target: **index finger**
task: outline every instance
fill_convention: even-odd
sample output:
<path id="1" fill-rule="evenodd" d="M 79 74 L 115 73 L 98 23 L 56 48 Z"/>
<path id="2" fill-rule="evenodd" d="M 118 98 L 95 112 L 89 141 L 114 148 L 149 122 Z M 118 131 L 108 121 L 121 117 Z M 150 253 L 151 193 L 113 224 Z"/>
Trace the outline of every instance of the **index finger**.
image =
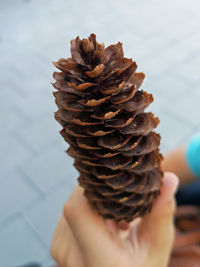
<path id="1" fill-rule="evenodd" d="M 66 204 L 64 208 L 64 214 L 67 219 L 71 229 L 73 233 L 83 252 L 91 254 L 92 252 L 96 253 L 99 249 L 99 252 L 103 250 L 110 245 L 113 241 L 114 237 L 108 229 L 103 218 L 92 209 L 83 193 L 83 189 L 78 185 L 70 197 Z"/>

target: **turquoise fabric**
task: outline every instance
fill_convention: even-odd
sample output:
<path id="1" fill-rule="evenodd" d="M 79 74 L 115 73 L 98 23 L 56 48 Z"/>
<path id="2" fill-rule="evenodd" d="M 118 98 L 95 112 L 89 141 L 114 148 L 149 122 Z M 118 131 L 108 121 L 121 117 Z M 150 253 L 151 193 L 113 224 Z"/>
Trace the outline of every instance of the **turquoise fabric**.
<path id="1" fill-rule="evenodd" d="M 187 146 L 186 153 L 186 161 L 189 167 L 193 174 L 199 178 L 200 178 L 200 133 L 191 138 Z"/>

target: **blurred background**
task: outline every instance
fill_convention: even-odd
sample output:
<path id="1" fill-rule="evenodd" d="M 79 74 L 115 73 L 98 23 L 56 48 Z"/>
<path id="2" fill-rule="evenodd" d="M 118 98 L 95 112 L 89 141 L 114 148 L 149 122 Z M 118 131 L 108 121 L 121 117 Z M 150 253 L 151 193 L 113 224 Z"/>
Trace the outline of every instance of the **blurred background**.
<path id="1" fill-rule="evenodd" d="M 63 205 L 75 185 L 78 174 L 72 165 L 73 160 L 63 152 L 68 148 L 58 132 L 61 128 L 54 118 L 54 113 L 57 109 L 53 99 L 52 74 L 55 69 L 51 63 L 61 57 L 70 57 L 69 41 L 79 35 L 82 39 L 94 32 L 97 36 L 97 40 L 108 45 L 119 41 L 123 42 L 125 56 L 133 58 L 139 66 L 138 70 L 145 72 L 146 78 L 142 88 L 154 94 L 155 100 L 149 109 L 159 116 L 161 121 L 157 131 L 162 134 L 162 142 L 161 149 L 164 153 L 178 145 L 186 142 L 192 135 L 200 130 L 200 84 L 200 18 L 199 14 L 200 6 L 199 0 L 171 0 L 167 1 L 153 0 L 126 0 L 122 1 L 112 0 L 93 1 L 89 0 L 82 1 L 74 0 L 0 0 L 0 112 L 0 225 L 0 267 L 12 267 L 31 261 L 38 261 L 45 267 L 50 266 L 53 262 L 49 254 L 49 250 L 55 226 L 62 211 Z"/>

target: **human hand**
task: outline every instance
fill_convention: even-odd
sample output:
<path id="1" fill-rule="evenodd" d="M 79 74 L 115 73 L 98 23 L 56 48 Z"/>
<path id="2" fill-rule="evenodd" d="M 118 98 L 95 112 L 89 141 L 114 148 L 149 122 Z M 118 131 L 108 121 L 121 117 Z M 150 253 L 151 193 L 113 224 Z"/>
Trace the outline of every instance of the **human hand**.
<path id="1" fill-rule="evenodd" d="M 161 193 L 154 203 L 151 213 L 145 215 L 142 219 L 138 218 L 130 224 L 124 223 L 116 223 L 111 220 L 105 220 L 92 209 L 83 194 L 83 189 L 78 186 L 74 191 L 65 205 L 63 214 L 60 220 L 55 233 L 51 249 L 52 256 L 57 262 L 59 267 L 166 267 L 168 263 L 170 253 L 174 237 L 174 232 L 173 217 L 175 206 L 174 194 L 177 188 L 178 180 L 174 174 L 170 173 L 165 173 Z M 122 231 L 122 229 L 127 229 L 127 231 Z M 126 232 L 126 236 L 121 234 Z"/>

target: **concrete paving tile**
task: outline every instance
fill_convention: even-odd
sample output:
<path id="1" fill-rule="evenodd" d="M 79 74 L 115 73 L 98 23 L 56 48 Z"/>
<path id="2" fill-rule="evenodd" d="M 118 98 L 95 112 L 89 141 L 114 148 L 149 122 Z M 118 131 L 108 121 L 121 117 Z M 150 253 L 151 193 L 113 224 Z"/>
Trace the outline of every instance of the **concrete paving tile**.
<path id="1" fill-rule="evenodd" d="M 165 148 L 165 152 L 170 150 L 186 141 L 188 136 L 194 132 L 194 130 L 188 125 L 177 119 L 174 115 L 174 118 L 171 113 L 167 112 L 167 110 L 163 109 L 159 116 L 160 120 L 160 124 L 156 130 L 161 134 L 162 139 L 161 144 L 163 144 Z"/>
<path id="2" fill-rule="evenodd" d="M 197 84 L 195 92 L 198 97 L 200 98 L 200 88 L 198 84 Z M 195 89 L 195 88 L 194 87 L 194 89 Z"/>
<path id="3" fill-rule="evenodd" d="M 66 182 L 62 184 L 50 193 L 41 201 L 26 212 L 25 216 L 36 232 L 49 248 L 51 244 L 54 231 L 56 226 L 58 222 L 59 217 L 61 216 L 64 204 L 71 193 L 74 187 L 75 183 L 75 178 L 73 182 L 74 184 L 72 187 L 72 183 Z"/>
<path id="4" fill-rule="evenodd" d="M 54 107 L 53 96 L 52 99 L 49 99 L 47 95 L 41 94 L 39 94 L 39 95 L 35 93 L 36 94 L 30 94 L 25 97 L 21 103 L 19 103 L 19 102 L 15 104 L 15 107 L 20 111 L 27 117 L 32 120 L 38 119 L 45 114 L 49 112 L 50 114 L 53 110 L 52 107 Z M 49 85 L 49 89 L 51 86 L 52 85 Z"/>
<path id="5" fill-rule="evenodd" d="M 77 178 L 78 174 L 73 165 L 73 160 L 65 153 L 63 148 L 60 143 L 56 142 L 47 148 L 43 151 L 37 154 L 24 163 L 21 167 L 24 172 L 41 191 L 45 193 L 58 183 L 65 179 L 70 181 L 72 179 Z"/>
<path id="6" fill-rule="evenodd" d="M 78 175 L 72 165 L 73 160 L 65 155 L 64 151 L 68 147 L 58 132 L 59 126 L 53 119 L 53 113 L 57 110 L 52 94 L 52 73 L 55 69 L 50 62 L 62 57 L 70 57 L 69 41 L 78 35 L 83 38 L 93 32 L 97 34 L 97 39 L 101 42 L 105 41 L 106 45 L 120 41 L 124 43 L 124 53 L 126 57 L 132 57 L 138 63 L 138 71 L 144 71 L 147 77 L 141 88 L 154 94 L 155 101 L 147 108 L 160 118 L 161 122 L 157 130 L 162 135 L 161 150 L 165 152 L 187 140 L 196 132 L 200 130 L 198 121 L 200 92 L 199 87 L 199 66 L 200 62 L 199 49 L 200 36 L 199 31 L 199 12 L 200 4 L 199 0 L 193 0 L 192 4 L 185 0 L 163 1 L 158 0 L 138 1 L 127 0 L 125 4 L 112 0 L 92 1 L 86 0 L 81 8 L 77 8 L 77 1 L 59 0 L 59 5 L 56 1 L 48 0 L 15 0 L 11 6 L 10 1 L 0 1 L 0 25 L 4 25 L 0 31 L 0 50 L 1 58 L 0 65 L 1 71 L 0 110 L 2 115 L 0 119 L 0 135 L 2 143 L 0 153 L 0 200 L 8 203 L 7 211 L 0 205 L 0 212 L 2 216 L 9 224 L 0 225 L 0 248 L 2 244 L 1 237 L 5 239 L 10 235 L 16 237 L 14 241 L 3 248 L 3 267 L 12 267 L 25 261 L 35 260 L 43 263 L 44 267 L 48 267 L 51 262 L 48 251 L 42 245 L 50 246 L 52 235 L 64 202 L 70 193 Z M 27 222 L 21 218 L 16 220 L 15 216 L 17 212 L 22 210 Z M 23 199 L 27 200 L 27 205 L 23 204 Z M 16 167 L 19 172 L 12 172 Z M 20 233 L 15 233 L 17 227 Z M 37 198 L 40 193 L 44 196 Z M 4 228 L 6 234 L 2 235 Z M 25 257 L 23 252 L 27 250 Z"/>
<path id="7" fill-rule="evenodd" d="M 61 127 L 54 118 L 54 112 L 50 113 L 50 111 L 46 116 L 42 116 L 39 120 L 35 119 L 32 124 L 31 124 L 26 127 L 19 129 L 19 133 L 21 137 L 25 139 L 27 143 L 28 143 L 36 150 L 40 150 L 44 149 L 44 146 L 46 146 L 55 140 L 61 139 L 62 138 L 59 132 L 61 129 Z"/>
<path id="8" fill-rule="evenodd" d="M 4 113 L 5 115 L 0 116 L 0 123 L 1 135 L 6 135 L 12 132 L 16 129 L 23 127 L 25 124 L 26 126 L 26 118 L 22 116 L 12 107 L 4 107 L 6 108 L 2 108 L 3 115 Z"/>
<path id="9" fill-rule="evenodd" d="M 196 91 L 191 88 L 190 89 L 179 101 L 179 99 L 170 106 L 170 110 L 175 114 L 177 114 L 179 118 L 180 118 L 184 121 L 186 125 L 195 126 L 199 125 L 199 120 L 200 108 L 199 104 L 200 98 Z"/>
<path id="10" fill-rule="evenodd" d="M 1 111 L 2 112 L 7 109 L 14 109 L 15 104 L 17 103 L 21 103 L 23 100 L 23 96 L 21 95 L 21 91 L 19 90 L 18 89 L 14 83 L 10 81 L 6 76 L 4 81 L 3 77 L 2 79 L 1 77 L 2 88 L 0 91 L 0 98 L 4 101 L 1 101 L 0 109 Z M 5 118 L 6 117 L 6 113 L 4 113 Z M 7 75 L 6 72 L 5 75 Z"/>
<path id="11" fill-rule="evenodd" d="M 186 95 L 187 95 L 189 90 L 191 90 L 192 85 L 188 83 L 184 80 L 171 75 L 162 75 L 157 78 L 159 79 L 154 79 L 154 85 L 157 90 L 161 95 L 167 99 L 167 101 L 173 100 L 180 99 Z"/>
<path id="12" fill-rule="evenodd" d="M 195 54 L 193 52 L 190 57 L 186 60 L 179 66 L 175 69 L 175 73 L 176 73 L 185 79 L 185 80 L 190 81 L 193 83 L 195 83 L 199 81 L 200 80 L 199 71 L 199 62 L 197 61 L 195 61 Z"/>
<path id="13" fill-rule="evenodd" d="M 163 93 L 162 89 L 162 85 L 158 85 L 157 79 L 155 79 L 150 77 L 146 77 L 142 86 L 141 85 L 141 89 L 150 93 L 153 95 L 154 100 L 145 111 L 156 113 L 154 114 L 159 117 L 162 108 L 168 105 L 168 100 L 164 94 Z"/>
<path id="14" fill-rule="evenodd" d="M 0 222 L 6 219 L 6 218 L 14 213 L 21 211 L 26 207 L 32 203 L 40 196 L 40 192 L 36 189 L 27 181 L 26 177 L 16 169 L 13 169 L 3 175 L 0 175 L 0 188 L 2 188 L 0 195 Z"/>
<path id="15" fill-rule="evenodd" d="M 0 160 L 1 166 L 0 173 L 3 173 L 15 167 L 20 164 L 21 164 L 28 158 L 32 155 L 33 151 L 24 144 L 20 142 L 20 140 L 16 137 L 18 136 L 12 136 L 14 135 L 10 134 L 6 136 L 1 136 L 3 142 L 2 143 L 0 151 Z"/>
<path id="16" fill-rule="evenodd" d="M 0 252 L 1 266 L 5 267 L 9 267 L 21 265 L 33 261 L 40 261 L 47 257 L 48 253 L 48 249 L 46 247 L 37 236 L 32 229 L 26 222 L 23 218 L 20 217 L 6 225 L 7 226 L 0 230 L 0 248 L 1 246 Z"/>

